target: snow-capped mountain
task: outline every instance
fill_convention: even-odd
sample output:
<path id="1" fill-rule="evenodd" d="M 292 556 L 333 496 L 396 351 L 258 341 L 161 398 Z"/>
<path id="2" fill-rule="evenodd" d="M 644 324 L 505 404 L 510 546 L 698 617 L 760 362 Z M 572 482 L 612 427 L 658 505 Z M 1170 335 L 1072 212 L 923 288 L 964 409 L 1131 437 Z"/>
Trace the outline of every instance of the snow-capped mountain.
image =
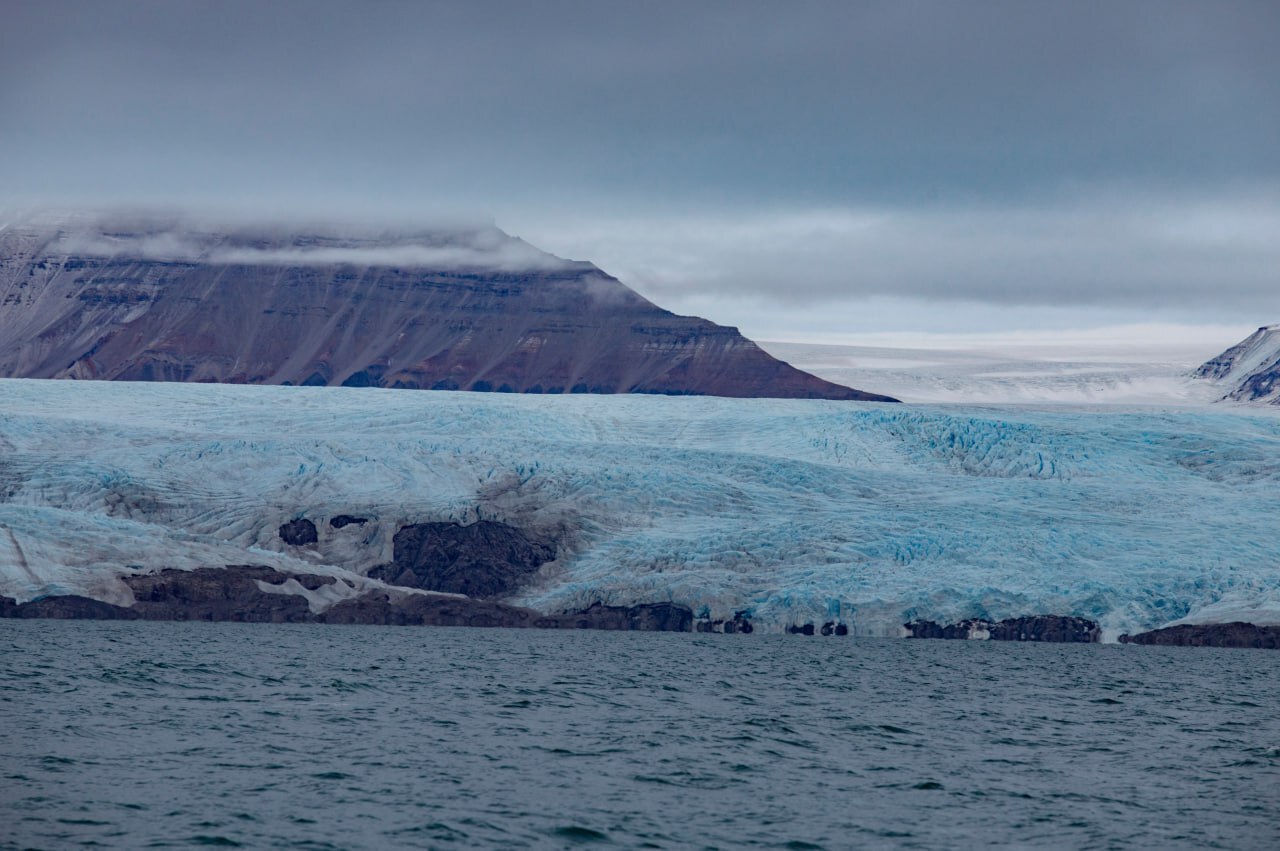
<path id="1" fill-rule="evenodd" d="M 1223 398 L 1238 401 L 1280 404 L 1280 325 L 1262 326 L 1247 338 L 1206 362 L 1196 370 L 1196 376 L 1213 382 L 1225 391 Z"/>
<path id="2" fill-rule="evenodd" d="M 500 534 L 528 568 L 499 598 L 548 613 L 580 611 L 594 604 L 675 603 L 702 617 L 728 620 L 743 611 L 759 631 L 837 620 L 861 634 L 893 635 L 904 623 L 1053 614 L 1093 618 L 1110 636 L 1194 618 L 1280 623 L 1280 500 L 1280 411 L 1234 407 L 1152 411 L 900 406 L 820 401 L 612 396 L 550 396 L 175 384 L 0 380 L 0 594 L 23 602 L 42 595 L 81 594 L 112 602 L 132 599 L 117 576 L 248 564 L 343 579 L 323 593 L 297 586 L 321 607 L 376 579 L 406 582 L 392 563 L 409 524 L 498 524 L 476 532 Z"/>
<path id="3" fill-rule="evenodd" d="M 763 397 L 891 400 L 821 380 L 777 360 L 732 328 L 662 310 L 590 263 L 561 260 L 491 227 L 446 227 L 424 231 L 209 225 L 174 217 L 33 216 L 0 227 L 0 376 L 473 390 L 526 393 L 651 393 Z"/>

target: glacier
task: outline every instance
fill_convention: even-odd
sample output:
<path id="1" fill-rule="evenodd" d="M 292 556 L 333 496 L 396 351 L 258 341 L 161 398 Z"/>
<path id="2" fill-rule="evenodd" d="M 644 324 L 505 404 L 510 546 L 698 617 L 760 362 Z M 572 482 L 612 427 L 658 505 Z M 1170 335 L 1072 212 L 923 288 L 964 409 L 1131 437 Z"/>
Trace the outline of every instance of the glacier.
<path id="1" fill-rule="evenodd" d="M 371 567 L 391 560 L 392 535 L 407 522 L 496 520 L 553 537 L 559 552 L 512 601 L 547 612 L 670 600 L 712 619 L 746 611 L 758 629 L 779 631 L 804 622 L 842 621 L 858 635 L 898 635 L 903 622 L 1050 613 L 1092 617 L 1109 637 L 1173 623 L 1235 619 L 1280 624 L 1280 410 L 1236 407 L 971 406 L 697 397 L 557 397 L 375 389 L 18 380 L 0 380 L 0 594 L 22 601 L 67 592 L 127 603 L 119 576 L 156 570 L 260 563 L 285 571 L 336 574 L 357 585 Z M 305 547 L 290 547 L 279 538 L 279 525 L 303 516 L 316 522 L 320 540 Z M 368 522 L 332 527 L 328 518 L 357 515 Z"/>
<path id="2" fill-rule="evenodd" d="M 845 345 L 763 341 L 759 344 L 774 356 L 827 380 L 877 388 L 892 388 L 894 396 L 913 403 L 1042 404 L 1152 406 L 1201 406 L 1222 399 L 1225 391 L 1195 376 L 1198 367 L 1224 346 L 1239 329 L 1210 327 L 1209 332 L 1180 326 L 1136 327 L 1114 329 L 1104 338 L 1074 338 L 1070 333 L 1041 333 L 1027 339 L 1025 334 L 959 335 L 938 339 L 928 334 L 911 339 L 874 340 L 876 344 Z"/>

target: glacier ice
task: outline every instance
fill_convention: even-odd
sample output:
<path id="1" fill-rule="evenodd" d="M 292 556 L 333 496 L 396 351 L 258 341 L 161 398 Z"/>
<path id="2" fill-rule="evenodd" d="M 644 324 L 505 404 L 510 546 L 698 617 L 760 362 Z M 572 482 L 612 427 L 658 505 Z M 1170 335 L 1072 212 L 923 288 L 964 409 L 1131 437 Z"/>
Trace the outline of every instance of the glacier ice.
<path id="1" fill-rule="evenodd" d="M 561 552 L 515 602 L 548 611 L 671 600 L 718 618 L 743 610 L 763 629 L 843 619 L 859 634 L 896 634 L 903 621 L 1055 613 L 1097 618 L 1109 634 L 1247 610 L 1255 622 L 1280 620 L 1280 411 L 1235 408 L 1090 410 L 1056 406 L 891 406 L 866 403 L 690 397 L 553 397 L 366 389 L 0 380 L 0 593 L 21 600 L 54 593 L 82 593 L 110 601 L 124 590 L 115 577 L 129 572 L 249 563 L 353 578 L 390 559 L 392 534 L 406 522 L 494 519 L 553 535 Z M 281 523 L 304 516 L 316 522 L 321 540 L 310 547 L 288 547 L 276 533 Z M 326 520 L 345 513 L 370 520 L 334 529 Z"/>
<path id="2" fill-rule="evenodd" d="M 1162 333 L 1160 341 L 1123 338 L 1107 343 L 1055 339 L 1024 341 L 1017 336 L 974 341 L 946 340 L 947 345 L 915 348 L 770 342 L 760 343 L 771 354 L 797 367 L 832 381 L 880 390 L 891 389 L 896 398 L 915 403 L 1120 405 L 1181 406 L 1208 404 L 1221 398 L 1225 391 L 1194 376 L 1194 370 L 1222 344 L 1198 339 L 1185 343 L 1169 342 Z M 1187 329 L 1167 329 L 1172 339 Z"/>

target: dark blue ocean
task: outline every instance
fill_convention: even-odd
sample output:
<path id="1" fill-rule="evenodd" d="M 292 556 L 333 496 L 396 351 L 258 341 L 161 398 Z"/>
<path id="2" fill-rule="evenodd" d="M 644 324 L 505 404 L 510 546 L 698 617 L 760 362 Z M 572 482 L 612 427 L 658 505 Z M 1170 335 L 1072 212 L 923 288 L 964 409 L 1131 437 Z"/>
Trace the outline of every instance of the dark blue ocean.
<path id="1" fill-rule="evenodd" d="M 582 845 L 665 848 L 944 848 L 974 846 L 1068 848 L 1280 848 L 1280 653 L 1266 651 L 828 638 L 219 624 L 0 621 L 0 847 L 11 848 L 240 846 L 262 848 L 574 847 Z"/>

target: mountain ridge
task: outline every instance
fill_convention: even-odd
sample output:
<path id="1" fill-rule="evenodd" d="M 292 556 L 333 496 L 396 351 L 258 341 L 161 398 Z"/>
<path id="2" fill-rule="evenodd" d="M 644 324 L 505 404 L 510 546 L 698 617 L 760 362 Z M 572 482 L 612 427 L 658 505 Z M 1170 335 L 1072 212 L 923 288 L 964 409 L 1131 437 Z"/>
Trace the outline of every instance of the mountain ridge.
<path id="1" fill-rule="evenodd" d="M 110 219 L 85 215 L 10 223 L 0 230 L 0 375 L 11 377 L 360 386 L 537 393 L 643 393 L 897 401 L 816 378 L 774 358 L 733 328 L 696 317 L 679 316 L 652 303 L 590 263 L 557 258 L 493 227 L 419 230 L 261 226 L 217 227 L 176 219 L 139 216 Z"/>
<path id="2" fill-rule="evenodd" d="M 1194 373 L 1196 377 L 1212 381 L 1229 389 L 1223 397 L 1224 401 L 1258 402 L 1280 406 L 1280 324 L 1261 326 L 1248 337 L 1201 365 Z"/>

